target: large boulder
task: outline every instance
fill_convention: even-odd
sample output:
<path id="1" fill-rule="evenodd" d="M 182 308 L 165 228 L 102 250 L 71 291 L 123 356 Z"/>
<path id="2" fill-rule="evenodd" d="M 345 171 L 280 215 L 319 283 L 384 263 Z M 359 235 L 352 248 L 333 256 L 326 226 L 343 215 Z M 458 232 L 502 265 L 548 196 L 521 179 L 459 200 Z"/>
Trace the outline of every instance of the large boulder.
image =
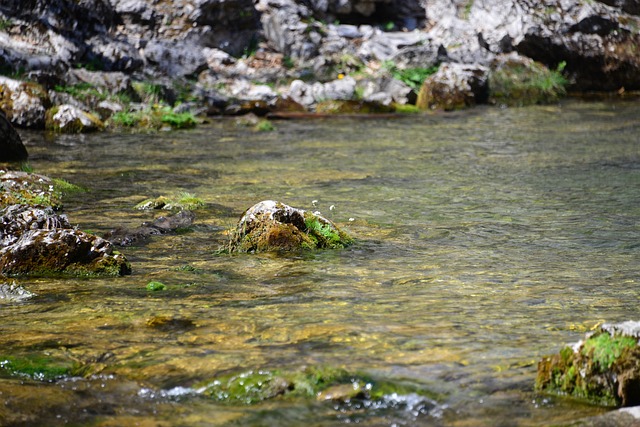
<path id="1" fill-rule="evenodd" d="M 0 162 L 14 162 L 27 160 L 28 156 L 28 153 L 18 133 L 13 127 L 2 110 L 0 110 Z"/>
<path id="2" fill-rule="evenodd" d="M 295 208 L 273 200 L 266 200 L 258 203 L 247 210 L 239 221 L 229 246 L 230 251 L 245 252 L 292 251 L 304 249 L 343 248 L 351 244 L 353 240 L 332 222 L 319 214 Z"/>
<path id="3" fill-rule="evenodd" d="M 416 105 L 422 110 L 443 110 L 448 111 L 461 109 L 487 102 L 488 96 L 488 69 L 480 65 L 469 65 L 453 63 L 446 63 L 441 66 L 436 73 L 427 78 L 424 82 L 419 93 Z"/>
<path id="4" fill-rule="evenodd" d="M 570 396 L 609 406 L 633 406 L 640 405 L 640 321 L 629 321 L 617 324 L 604 324 L 597 331 L 587 334 L 584 340 L 562 349 L 558 354 L 544 358 L 539 362 L 536 386 L 538 390 Z"/>
<path id="5" fill-rule="evenodd" d="M 620 10 L 595 1 L 559 0 L 544 2 L 535 2 L 530 0 L 488 1 L 476 2 L 464 0 L 432 0 L 427 7 L 427 16 L 430 28 L 429 35 L 441 43 L 451 61 L 489 65 L 497 54 L 515 51 L 553 68 L 563 61 L 567 63 L 566 71 L 574 78 L 573 89 L 586 90 L 609 90 L 621 88 L 640 89 L 640 57 L 637 53 L 637 47 L 640 43 L 640 34 L 637 28 L 640 23 L 639 19 Z"/>

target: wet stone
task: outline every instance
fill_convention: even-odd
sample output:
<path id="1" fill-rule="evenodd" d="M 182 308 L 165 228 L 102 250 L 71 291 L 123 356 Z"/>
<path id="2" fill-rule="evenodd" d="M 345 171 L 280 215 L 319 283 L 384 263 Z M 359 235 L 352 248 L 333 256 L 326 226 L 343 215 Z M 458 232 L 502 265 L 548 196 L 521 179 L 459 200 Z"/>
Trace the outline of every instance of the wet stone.
<path id="1" fill-rule="evenodd" d="M 573 345 L 563 348 L 558 354 L 544 358 L 539 362 L 536 383 L 537 389 L 552 393 L 566 395 L 607 406 L 629 406 L 640 405 L 640 350 L 638 334 L 640 322 L 630 321 L 617 324 L 605 324 L 596 332 L 588 334 L 585 339 Z"/>
<path id="2" fill-rule="evenodd" d="M 80 276 L 117 276 L 130 274 L 131 268 L 125 257 L 113 249 L 111 243 L 97 236 L 73 229 L 56 229 L 52 230 L 30 230 L 22 234 L 16 242 L 0 250 L 0 272 L 8 276 L 28 275 L 33 276 L 48 276 L 62 274 Z"/>
<path id="3" fill-rule="evenodd" d="M 305 249 L 332 249 L 343 248 L 352 244 L 353 240 L 332 222 L 319 214 L 291 207 L 283 203 L 271 200 L 267 200 L 259 203 L 248 209 L 240 220 L 230 243 L 230 251 L 245 252 L 290 251 Z"/>

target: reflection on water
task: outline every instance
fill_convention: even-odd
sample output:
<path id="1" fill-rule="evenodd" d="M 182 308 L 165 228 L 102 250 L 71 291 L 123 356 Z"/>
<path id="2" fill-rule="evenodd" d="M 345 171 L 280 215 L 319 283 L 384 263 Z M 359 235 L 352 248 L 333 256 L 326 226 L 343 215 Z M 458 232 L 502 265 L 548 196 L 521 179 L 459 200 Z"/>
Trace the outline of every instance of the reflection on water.
<path id="1" fill-rule="evenodd" d="M 159 134 L 60 136 L 49 140 L 36 133 L 25 135 L 35 171 L 88 187 L 90 192 L 72 196 L 65 205 L 72 224 L 100 234 L 118 226 L 135 227 L 161 214 L 132 209 L 142 199 L 187 191 L 207 201 L 190 233 L 152 238 L 146 245 L 122 249 L 133 264 L 133 276 L 110 280 L 26 279 L 18 283 L 38 296 L 26 302 L 0 306 L 2 354 L 40 353 L 71 359 L 94 374 L 50 383 L 11 378 L 0 379 L 0 422 L 91 423 L 98 425 L 296 425 L 327 426 L 349 421 L 372 425 L 544 425 L 599 413 L 601 409 L 533 393 L 537 359 L 577 339 L 597 323 L 637 319 L 640 248 L 640 104 L 603 104 L 570 102 L 560 106 L 500 110 L 479 108 L 469 112 L 378 120 L 277 121 L 275 133 L 256 133 L 236 127 L 232 120 L 218 120 L 194 130 Z M 250 407 L 220 404 L 181 390 L 224 373 L 257 369 L 295 369 L 312 365 L 336 366 L 418 384 L 439 396 L 436 406 L 420 411 L 409 401 L 373 408 L 342 408 L 315 402 L 276 400 Z M 347 250 L 300 254 L 218 255 L 216 251 L 245 208 L 270 197 L 300 208 L 318 209 L 356 236 L 357 244 Z M 166 291 L 148 292 L 144 286 L 152 279 L 167 284 Z M 167 327 L 151 327 L 158 318 L 171 320 Z"/>

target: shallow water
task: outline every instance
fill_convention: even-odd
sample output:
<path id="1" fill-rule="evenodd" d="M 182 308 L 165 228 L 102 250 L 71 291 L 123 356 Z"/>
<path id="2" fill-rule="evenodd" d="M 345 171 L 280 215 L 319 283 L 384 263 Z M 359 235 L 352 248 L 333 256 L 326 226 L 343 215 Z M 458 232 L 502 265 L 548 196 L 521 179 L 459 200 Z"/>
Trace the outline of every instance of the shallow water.
<path id="1" fill-rule="evenodd" d="M 158 134 L 58 136 L 24 133 L 34 171 L 85 186 L 89 192 L 70 196 L 64 207 L 72 223 L 100 235 L 118 226 L 135 227 L 166 212 L 142 212 L 132 208 L 143 199 L 187 191 L 206 201 L 189 233 L 152 237 L 146 244 L 121 249 L 133 264 L 133 275 L 115 279 L 20 279 L 18 283 L 38 295 L 24 303 L 0 305 L 0 345 L 3 355 L 39 353 L 70 358 L 91 367 L 94 376 L 47 381 L 0 377 L 0 425 L 186 425 L 191 426 L 332 425 L 357 421 L 363 425 L 532 426 L 560 423 L 602 412 L 599 408 L 533 392 L 537 360 L 580 338 L 597 323 L 638 319 L 640 232 L 640 103 L 581 103 L 568 101 L 562 105 L 516 109 L 479 108 L 461 113 L 380 119 L 336 119 L 276 122 L 275 132 L 259 133 L 236 125 L 233 119 L 215 120 L 194 130 Z M 434 394 L 433 406 L 420 411 L 409 402 L 377 408 L 343 410 L 330 404 L 279 399 L 253 406 L 217 403 L 185 389 L 222 373 L 264 369 L 296 370 L 309 365 L 337 366 L 420 385 Z M 294 254 L 220 255 L 216 252 L 244 210 L 262 199 L 276 199 L 297 207 L 321 211 L 353 235 L 358 242 L 347 250 Z M 167 328 L 152 328 L 146 323 L 161 316 L 186 321 Z M 166 291 L 150 292 L 144 287 L 151 279 L 166 283 Z"/>

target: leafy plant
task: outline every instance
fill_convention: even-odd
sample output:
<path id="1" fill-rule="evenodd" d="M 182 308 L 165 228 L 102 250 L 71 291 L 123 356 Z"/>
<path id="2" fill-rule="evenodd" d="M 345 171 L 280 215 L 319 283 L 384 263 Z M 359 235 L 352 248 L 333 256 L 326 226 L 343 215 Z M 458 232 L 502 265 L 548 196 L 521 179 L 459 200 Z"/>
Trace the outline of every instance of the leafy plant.
<path id="1" fill-rule="evenodd" d="M 383 67 L 396 79 L 401 81 L 411 87 L 414 91 L 418 92 L 425 79 L 436 72 L 439 67 L 438 65 L 426 68 L 418 67 L 413 68 L 399 69 L 393 61 L 388 60 L 383 63 Z"/>

